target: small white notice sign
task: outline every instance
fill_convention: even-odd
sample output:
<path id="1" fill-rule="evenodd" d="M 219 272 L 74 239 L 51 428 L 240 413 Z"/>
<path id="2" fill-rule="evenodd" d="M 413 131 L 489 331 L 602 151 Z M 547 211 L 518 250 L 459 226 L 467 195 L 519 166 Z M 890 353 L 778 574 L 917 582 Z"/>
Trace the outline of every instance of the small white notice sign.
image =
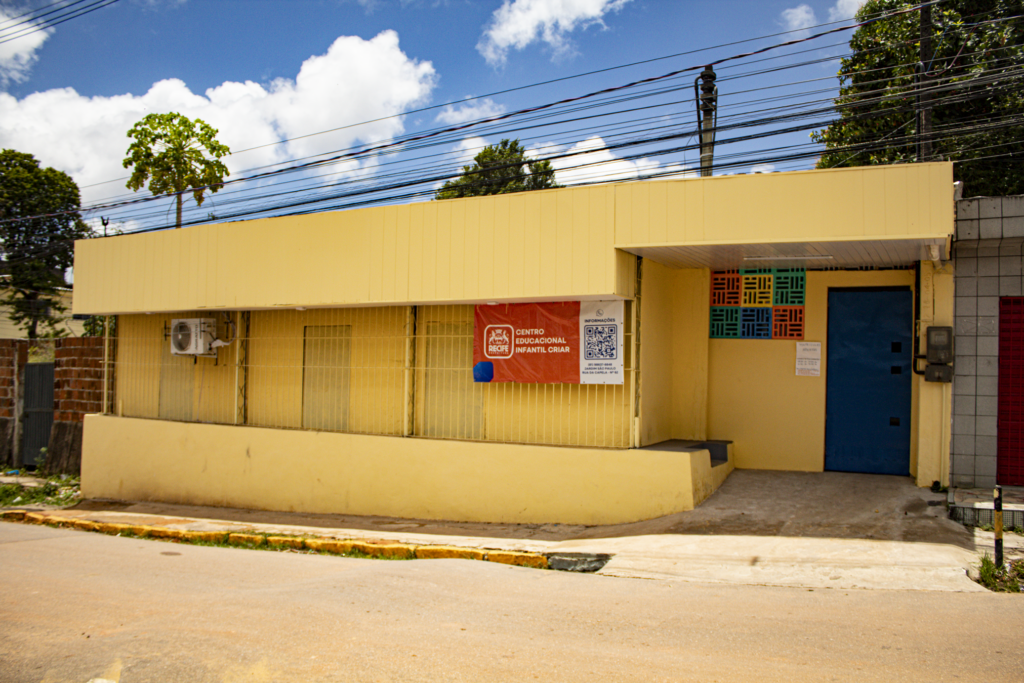
<path id="1" fill-rule="evenodd" d="M 624 305 L 623 301 L 580 302 L 579 330 L 580 338 L 580 384 L 624 384 Z"/>
<path id="2" fill-rule="evenodd" d="M 796 376 L 820 376 L 821 356 L 821 342 L 796 342 Z"/>

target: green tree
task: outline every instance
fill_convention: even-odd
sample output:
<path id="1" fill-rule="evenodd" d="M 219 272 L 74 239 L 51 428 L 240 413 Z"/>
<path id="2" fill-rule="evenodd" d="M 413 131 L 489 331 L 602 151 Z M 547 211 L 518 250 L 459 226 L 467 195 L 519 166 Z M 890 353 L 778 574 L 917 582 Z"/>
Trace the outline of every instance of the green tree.
<path id="1" fill-rule="evenodd" d="M 105 336 L 105 316 L 91 316 L 83 322 L 83 336 L 96 336 L 100 337 Z M 110 328 L 109 332 L 111 337 L 116 337 L 117 323 L 117 316 L 111 316 L 110 321 Z"/>
<path id="2" fill-rule="evenodd" d="M 548 160 L 531 161 L 518 140 L 503 139 L 499 144 L 487 146 L 475 156 L 473 166 L 463 166 L 460 177 L 446 182 L 435 194 L 436 200 L 519 192 L 560 187 L 555 181 L 554 170 Z"/>
<path id="3" fill-rule="evenodd" d="M 63 319 L 60 314 L 66 311 L 60 295 L 67 287 L 65 273 L 73 264 L 74 240 L 88 237 L 90 231 L 79 215 L 80 195 L 78 185 L 66 174 L 52 168 L 42 168 L 32 155 L 6 149 L 0 152 L 0 237 L 3 261 L 0 279 L 1 302 L 10 307 L 11 320 L 24 329 L 29 338 L 62 336 L 67 333 L 58 326 Z"/>
<path id="4" fill-rule="evenodd" d="M 964 182 L 965 196 L 1024 194 L 1024 128 L 1021 124 L 1024 102 L 1021 79 L 1024 74 L 1024 22 L 1017 18 L 1024 13 L 1024 0 L 949 0 L 933 7 L 933 58 L 928 66 L 928 83 L 932 88 L 932 160 L 953 160 L 956 179 Z M 917 72 L 921 55 L 919 12 L 909 12 L 858 28 L 850 40 L 851 55 L 842 60 L 839 74 L 840 94 L 836 101 L 840 118 L 811 137 L 826 146 L 818 168 L 900 163 L 917 160 Z M 857 14 L 859 20 L 915 5 L 917 0 L 869 0 Z M 986 158 L 1011 153 L 1013 157 Z"/>
<path id="5" fill-rule="evenodd" d="M 216 140 L 218 131 L 200 119 L 192 120 L 178 113 L 148 114 L 127 133 L 128 137 L 133 139 L 123 163 L 124 168 L 134 168 L 126 187 L 136 192 L 148 182 L 150 192 L 155 195 L 174 194 L 176 198 L 176 227 L 181 228 L 184 194 L 190 190 L 198 206 L 203 204 L 205 191 L 216 192 L 223 186 L 223 178 L 229 175 L 228 168 L 219 160 L 230 153 L 230 149 Z"/>

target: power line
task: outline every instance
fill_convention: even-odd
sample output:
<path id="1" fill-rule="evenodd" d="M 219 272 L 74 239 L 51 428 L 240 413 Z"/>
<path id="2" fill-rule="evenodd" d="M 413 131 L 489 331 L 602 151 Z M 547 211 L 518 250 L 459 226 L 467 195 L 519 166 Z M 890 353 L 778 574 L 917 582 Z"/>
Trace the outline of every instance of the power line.
<path id="1" fill-rule="evenodd" d="M 33 20 L 20 23 L 29 25 L 15 33 L 0 37 L 0 44 L 2 44 L 23 38 L 33 33 L 44 31 L 73 19 L 80 17 L 117 2 L 120 0 L 96 0 L 91 4 L 62 14 L 37 24 Z M 84 0 L 78 0 L 71 5 L 78 4 Z M 53 11 L 61 11 L 65 8 Z"/>
<path id="2" fill-rule="evenodd" d="M 346 125 L 251 147 L 233 152 L 232 156 L 255 150 L 338 131 L 436 109 L 504 94 L 632 67 L 698 53 L 767 39 L 845 23 L 848 20 L 832 21 L 801 29 L 795 29 L 672 54 L 605 68 L 568 76 L 492 92 L 484 95 L 469 97 L 456 102 L 451 102 L 419 108 L 393 115 Z M 843 30 L 848 30 L 889 17 L 913 11 L 921 7 L 937 4 L 942 0 L 933 0 L 930 2 L 921 4 L 892 13 L 875 15 L 865 22 L 840 27 L 818 34 L 780 44 L 784 46 L 803 42 Z M 82 189 L 119 181 L 125 178 L 119 178 L 83 186 Z M 758 50 L 739 56 L 743 57 L 760 53 L 765 50 Z M 726 58 L 712 63 L 719 64 L 734 58 Z M 480 119 L 477 123 L 490 119 Z"/>

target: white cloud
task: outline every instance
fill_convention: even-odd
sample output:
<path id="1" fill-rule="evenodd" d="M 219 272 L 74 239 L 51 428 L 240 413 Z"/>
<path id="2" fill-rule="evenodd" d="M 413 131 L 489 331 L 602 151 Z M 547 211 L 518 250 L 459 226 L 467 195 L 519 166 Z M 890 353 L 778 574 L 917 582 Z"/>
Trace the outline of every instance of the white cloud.
<path id="1" fill-rule="evenodd" d="M 470 165 L 477 154 L 487 146 L 487 141 L 483 138 L 474 136 L 463 139 L 452 148 L 451 153 L 459 165 Z"/>
<path id="2" fill-rule="evenodd" d="M 750 172 L 755 174 L 760 173 L 771 173 L 775 171 L 775 165 L 771 164 L 760 164 L 752 167 Z"/>
<path id="3" fill-rule="evenodd" d="M 0 43 L 0 89 L 12 82 L 16 83 L 25 81 L 37 57 L 36 53 L 52 33 L 53 29 L 37 29 L 38 22 L 32 22 L 25 25 L 19 26 L 12 24 L 5 29 L 5 42 Z M 0 5 L 0 25 L 6 25 L 25 12 Z"/>
<path id="4" fill-rule="evenodd" d="M 677 173 L 678 177 L 697 176 L 696 172 L 683 165 L 675 164 L 661 166 L 659 162 L 648 158 L 633 160 L 622 159 L 609 150 L 601 137 L 593 136 L 568 148 L 563 153 L 583 153 L 552 160 L 552 165 L 556 170 L 556 180 L 559 184 L 568 185 L 591 182 L 636 180 L 652 173 Z M 552 146 L 531 149 L 530 156 L 535 157 L 554 153 Z M 536 154 L 542 149 L 544 154 Z"/>
<path id="5" fill-rule="evenodd" d="M 426 100 L 435 83 L 433 65 L 408 58 L 400 49 L 396 32 L 386 30 L 369 41 L 356 37 L 339 37 L 324 54 L 311 57 L 303 63 L 295 79 L 278 79 L 265 86 L 254 82 L 227 82 L 195 95 L 182 80 L 170 79 L 155 83 L 145 94 L 107 97 L 85 97 L 68 88 L 35 93 L 20 100 L 0 92 L 0 148 L 11 148 L 35 155 L 41 163 L 69 173 L 82 187 L 128 175 L 121 163 L 130 142 L 125 134 L 132 125 L 148 113 L 179 112 L 192 118 L 199 117 L 221 131 L 217 137 L 235 151 L 374 119 L 381 120 L 225 158 L 233 176 L 240 170 L 349 147 L 357 142 L 366 143 L 390 139 L 405 130 L 401 119 L 394 116 Z M 127 192 L 121 183 L 111 183 L 83 190 L 83 203 Z"/>
<path id="6" fill-rule="evenodd" d="M 847 20 L 853 18 L 858 10 L 864 5 L 867 0 L 837 0 L 836 4 L 829 9 L 829 21 L 832 22 Z"/>
<path id="7" fill-rule="evenodd" d="M 792 31 L 805 30 L 812 26 L 817 25 L 818 21 L 812 8 L 804 3 L 796 7 L 784 10 L 781 14 L 782 24 L 787 31 Z"/>
<path id="8" fill-rule="evenodd" d="M 619 10 L 631 0 L 504 0 L 503 5 L 493 13 L 492 20 L 477 45 L 477 49 L 492 66 L 504 64 L 510 49 L 522 50 L 532 43 L 539 40 L 551 47 L 557 57 L 572 51 L 567 35 L 577 28 L 585 28 L 594 24 L 603 25 L 602 18 L 606 13 Z"/>
<path id="9" fill-rule="evenodd" d="M 802 31 L 819 24 L 818 20 L 812 8 L 806 4 L 802 4 L 796 7 L 784 10 L 781 14 L 781 24 L 789 31 Z M 858 10 L 864 5 L 867 0 L 836 0 L 835 4 L 829 8 L 829 22 L 844 21 L 853 18 Z"/>
<path id="10" fill-rule="evenodd" d="M 436 121 L 450 125 L 456 125 L 470 121 L 497 116 L 505 111 L 504 107 L 489 99 L 484 99 L 474 104 L 467 104 L 457 108 L 451 105 L 445 106 L 436 117 Z"/>

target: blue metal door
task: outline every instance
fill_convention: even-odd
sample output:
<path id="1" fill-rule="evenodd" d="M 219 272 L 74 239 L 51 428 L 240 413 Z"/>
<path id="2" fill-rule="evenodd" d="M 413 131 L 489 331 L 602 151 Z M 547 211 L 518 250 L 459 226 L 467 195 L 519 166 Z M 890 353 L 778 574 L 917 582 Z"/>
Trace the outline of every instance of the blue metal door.
<path id="1" fill-rule="evenodd" d="M 829 290 L 828 320 L 825 470 L 902 475 L 909 475 L 911 395 L 913 299 L 910 290 Z"/>

